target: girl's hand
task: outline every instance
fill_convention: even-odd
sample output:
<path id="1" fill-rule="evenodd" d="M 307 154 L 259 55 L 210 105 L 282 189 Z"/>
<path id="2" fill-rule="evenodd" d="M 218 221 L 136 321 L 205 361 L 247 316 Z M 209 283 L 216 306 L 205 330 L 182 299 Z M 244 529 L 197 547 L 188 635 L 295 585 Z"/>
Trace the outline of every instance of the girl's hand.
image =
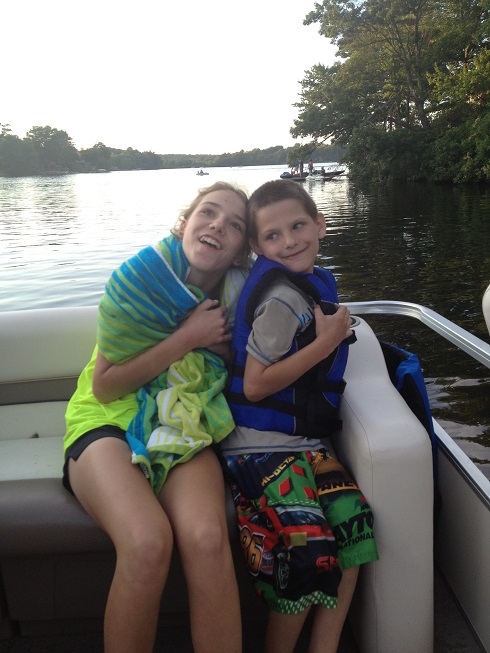
<path id="1" fill-rule="evenodd" d="M 98 351 L 92 384 L 94 396 L 102 403 L 108 403 L 138 389 L 153 379 L 190 351 L 197 348 L 216 348 L 215 352 L 224 357 L 224 347 L 231 339 L 231 331 L 227 316 L 227 308 L 219 306 L 217 301 L 207 299 L 189 314 L 176 331 L 156 345 L 122 364 L 112 364 Z"/>
<path id="2" fill-rule="evenodd" d="M 224 343 L 209 346 L 207 349 L 217 355 L 221 357 L 226 365 L 230 364 L 231 356 L 231 346 L 229 342 L 222 342 Z"/>
<path id="3" fill-rule="evenodd" d="M 187 338 L 194 343 L 192 348 L 210 348 L 231 341 L 231 329 L 228 319 L 228 312 L 226 306 L 220 306 L 217 300 L 206 299 L 200 305 L 190 312 L 187 317 L 180 326 L 180 330 L 185 330 Z"/>
<path id="4" fill-rule="evenodd" d="M 325 340 L 331 348 L 332 342 L 336 343 L 334 347 L 341 343 L 345 339 L 352 335 L 350 313 L 347 307 L 343 306 L 338 306 L 337 312 L 332 315 L 324 315 L 319 305 L 314 306 L 315 317 L 316 335 L 321 340 Z"/>

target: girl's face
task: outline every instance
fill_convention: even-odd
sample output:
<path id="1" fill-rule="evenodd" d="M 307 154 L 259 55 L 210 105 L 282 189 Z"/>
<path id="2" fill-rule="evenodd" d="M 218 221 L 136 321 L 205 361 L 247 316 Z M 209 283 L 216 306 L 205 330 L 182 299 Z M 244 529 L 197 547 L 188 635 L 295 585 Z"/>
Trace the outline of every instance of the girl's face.
<path id="1" fill-rule="evenodd" d="M 190 266 L 190 273 L 187 281 L 197 286 L 206 292 L 213 290 L 227 270 L 234 264 L 239 264 L 246 244 L 246 206 L 241 197 L 231 190 L 216 190 L 205 195 L 188 218 L 181 223 L 183 249 Z"/>
<path id="2" fill-rule="evenodd" d="M 257 239 L 250 242 L 255 254 L 260 254 L 273 261 L 281 264 L 291 271 L 297 273 L 311 273 L 319 250 L 319 240 L 325 236 L 325 217 L 319 212 L 315 220 L 307 213 L 300 202 L 295 199 L 285 199 L 261 208 L 256 213 L 255 220 Z"/>

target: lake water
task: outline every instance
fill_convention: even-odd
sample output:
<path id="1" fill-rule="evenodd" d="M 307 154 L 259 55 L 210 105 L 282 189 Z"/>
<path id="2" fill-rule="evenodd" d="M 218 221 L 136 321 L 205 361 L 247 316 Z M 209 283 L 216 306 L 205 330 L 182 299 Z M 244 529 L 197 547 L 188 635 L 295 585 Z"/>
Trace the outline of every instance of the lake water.
<path id="1" fill-rule="evenodd" d="M 221 179 L 236 182 L 250 192 L 267 180 L 277 178 L 286 167 L 265 166 L 209 169 L 209 176 L 199 177 L 194 169 L 119 172 L 10 179 L 0 178 L 0 311 L 61 306 L 94 305 L 100 300 L 104 284 L 113 269 L 136 251 L 168 234 L 182 208 L 194 197 L 197 189 Z M 488 342 L 490 338 L 481 313 L 481 299 L 490 279 L 490 188 L 455 188 L 419 185 L 360 188 L 346 177 L 329 182 L 306 182 L 305 186 L 328 219 L 327 235 L 321 246 L 319 264 L 331 269 L 337 278 L 341 301 L 394 299 L 424 304 Z M 467 453 L 490 477 L 490 373 L 411 319 L 367 317 L 380 337 L 394 332 L 394 342 L 417 353 L 424 367 L 433 412 Z"/>

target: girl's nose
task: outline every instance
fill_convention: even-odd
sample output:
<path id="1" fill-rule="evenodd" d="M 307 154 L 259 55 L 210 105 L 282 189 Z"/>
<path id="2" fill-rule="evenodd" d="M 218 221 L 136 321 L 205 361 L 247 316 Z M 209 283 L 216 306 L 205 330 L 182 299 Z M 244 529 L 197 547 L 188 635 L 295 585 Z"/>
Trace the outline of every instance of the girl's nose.
<path id="1" fill-rule="evenodd" d="M 225 223 L 224 224 L 224 219 L 221 217 L 215 217 L 211 223 L 211 228 L 212 228 L 220 232 L 220 233 L 224 233 Z"/>

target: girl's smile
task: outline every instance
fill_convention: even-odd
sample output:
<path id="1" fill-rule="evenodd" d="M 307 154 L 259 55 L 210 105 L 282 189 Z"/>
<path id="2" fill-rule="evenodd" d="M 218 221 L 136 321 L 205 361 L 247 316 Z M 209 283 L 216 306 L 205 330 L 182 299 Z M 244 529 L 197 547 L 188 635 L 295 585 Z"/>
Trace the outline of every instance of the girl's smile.
<path id="1" fill-rule="evenodd" d="M 241 197 L 231 190 L 216 190 L 205 195 L 187 220 L 182 223 L 183 234 L 182 239 L 184 252 L 190 265 L 190 272 L 188 278 L 188 282 L 196 285 L 206 292 L 215 287 L 220 279 L 230 266 L 239 264 L 245 245 L 246 230 L 245 205 Z"/>

